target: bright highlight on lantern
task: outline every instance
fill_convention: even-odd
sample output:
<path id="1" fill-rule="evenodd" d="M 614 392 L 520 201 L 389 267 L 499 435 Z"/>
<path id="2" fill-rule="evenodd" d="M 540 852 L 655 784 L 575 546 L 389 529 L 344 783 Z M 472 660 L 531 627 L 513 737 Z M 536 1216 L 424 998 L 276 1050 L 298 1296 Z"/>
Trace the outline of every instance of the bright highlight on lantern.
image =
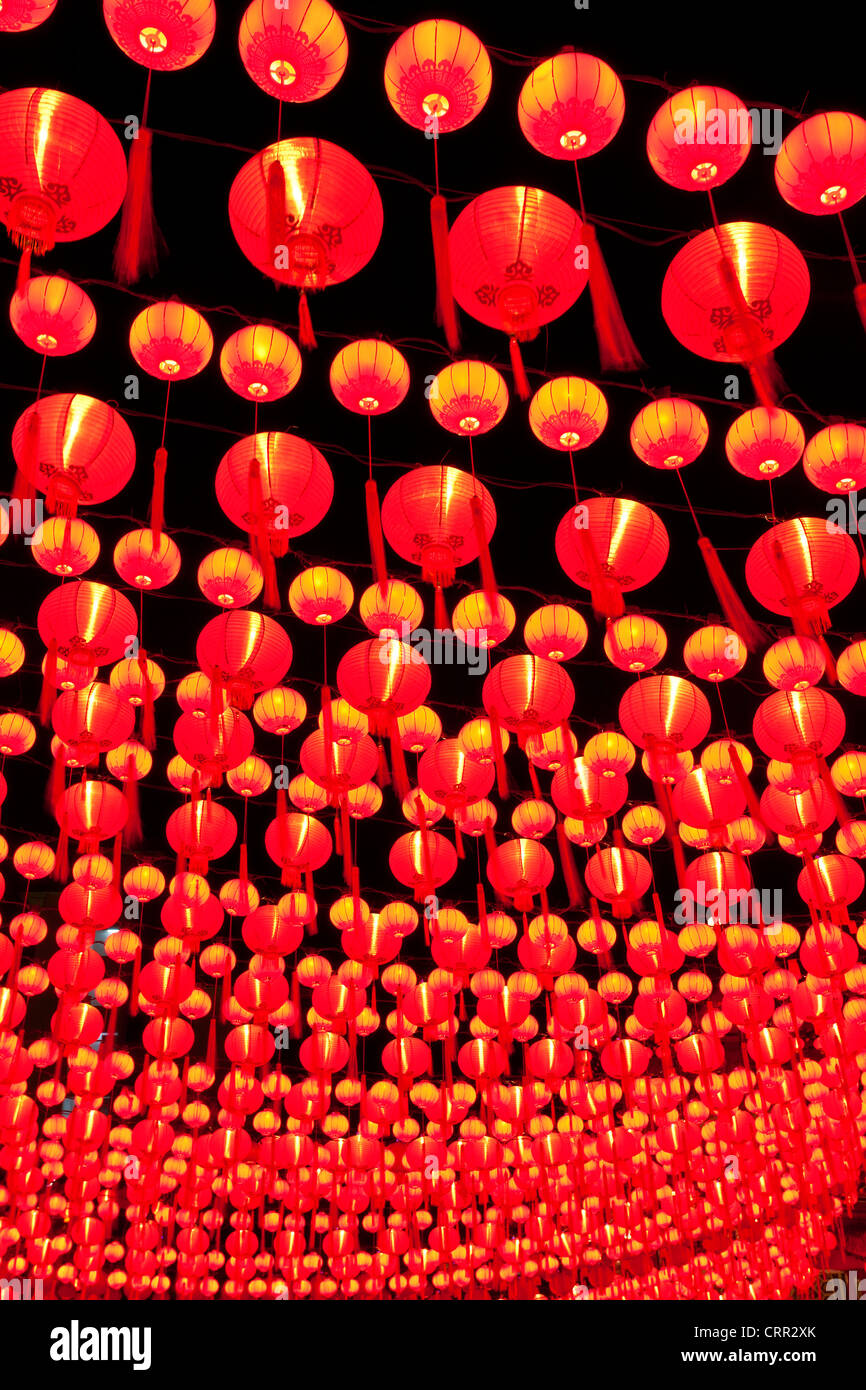
<path id="1" fill-rule="evenodd" d="M 562 446 L 568 448 L 576 448 L 580 441 L 580 434 L 572 430 L 566 430 L 560 434 L 559 441 Z"/>
<path id="2" fill-rule="evenodd" d="M 270 64 L 269 71 L 271 78 L 277 83 L 282 86 L 289 86 L 295 82 L 297 75 L 295 67 L 285 59 L 276 59 Z"/>
<path id="3" fill-rule="evenodd" d="M 820 201 L 824 204 L 830 206 L 843 202 L 848 197 L 848 190 L 846 186 L 838 184 L 827 186 L 827 188 L 820 194 Z"/>
<path id="4" fill-rule="evenodd" d="M 572 129 L 563 133 L 560 138 L 560 143 L 563 148 L 570 150 L 578 149 L 582 147 L 586 144 L 588 137 L 586 133 L 578 129 Z"/>
<path id="5" fill-rule="evenodd" d="M 440 118 L 447 114 L 450 107 L 450 103 L 448 99 L 444 94 L 438 93 L 430 93 L 422 101 L 422 106 L 425 113 L 429 116 Z"/>
<path id="6" fill-rule="evenodd" d="M 461 418 L 459 422 L 460 428 L 467 431 L 473 431 L 479 428 L 480 422 L 478 418 L 474 416 L 468 415 Z"/>
<path id="7" fill-rule="evenodd" d="M 139 41 L 144 49 L 151 53 L 160 53 L 165 51 L 168 45 L 167 35 L 156 26 L 146 26 L 139 32 Z"/>
<path id="8" fill-rule="evenodd" d="M 167 375 L 174 375 L 180 371 L 180 364 L 176 359 L 166 358 L 159 361 L 159 370 Z"/>
<path id="9" fill-rule="evenodd" d="M 714 163 L 710 161 L 701 161 L 692 168 L 691 172 L 691 176 L 694 181 L 700 183 L 705 183 L 715 179 L 718 173 L 718 166 Z"/>

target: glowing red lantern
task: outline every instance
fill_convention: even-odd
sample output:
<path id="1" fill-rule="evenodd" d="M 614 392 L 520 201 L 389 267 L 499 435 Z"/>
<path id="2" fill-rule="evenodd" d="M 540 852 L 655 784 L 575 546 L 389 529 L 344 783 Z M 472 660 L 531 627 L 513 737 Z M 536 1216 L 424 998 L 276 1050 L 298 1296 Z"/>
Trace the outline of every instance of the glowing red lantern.
<path id="1" fill-rule="evenodd" d="M 810 439 L 803 454 L 803 467 L 807 477 L 817 487 L 829 493 L 848 493 L 861 487 L 866 481 L 866 430 L 856 424 L 836 423 L 825 427 Z"/>
<path id="2" fill-rule="evenodd" d="M 565 51 L 537 66 L 524 83 L 518 103 L 518 117 L 523 134 L 532 146 L 546 156 L 558 159 L 582 159 L 595 154 L 613 139 L 624 119 L 625 101 L 622 85 L 614 71 L 601 60 L 583 52 Z"/>
<path id="3" fill-rule="evenodd" d="M 840 212 L 858 202 L 866 193 L 866 122 L 861 117 L 845 112 L 828 112 L 805 119 L 787 134 L 777 154 L 774 167 L 775 180 L 780 193 L 788 204 L 805 213 L 822 216 Z"/>
<path id="4" fill-rule="evenodd" d="M 596 611 L 614 618 L 623 612 L 622 593 L 642 587 L 658 574 L 667 560 L 669 545 L 667 531 L 657 514 L 643 504 L 635 501 L 609 497 L 594 497 L 569 509 L 560 523 L 555 538 L 557 558 L 565 572 L 573 582 L 590 590 Z"/>
<path id="5" fill-rule="evenodd" d="M 13 432 L 12 449 L 19 468 L 35 487 L 45 492 L 49 511 L 74 516 L 79 505 L 102 502 L 116 496 L 128 482 L 135 467 L 135 444 L 129 427 L 117 411 L 104 402 L 80 394 L 60 394 L 45 397 L 27 408 L 18 419 Z"/>
<path id="6" fill-rule="evenodd" d="M 529 408 L 529 425 L 540 442 L 550 448 L 562 451 L 583 449 L 595 442 L 604 430 L 608 419 L 608 407 L 604 395 L 592 382 L 580 377 L 564 376 L 548 381 L 533 395 Z"/>
<path id="7" fill-rule="evenodd" d="M 453 363 L 440 371 L 433 380 L 428 397 L 431 410 L 438 423 L 449 432 L 459 435 L 485 434 L 501 421 L 507 408 L 508 394 L 504 379 L 496 369 L 484 362 L 467 360 Z"/>
<path id="8" fill-rule="evenodd" d="M 92 107 L 77 98 L 58 91 L 32 87 L 6 91 L 0 98 L 0 159 L 5 173 L 0 201 L 0 218 L 5 224 L 15 245 L 24 249 L 21 284 L 28 278 L 28 253 L 43 254 L 58 242 L 78 240 L 93 235 L 108 223 L 122 204 L 127 180 L 125 160 L 119 139 L 105 119 Z"/>
<path id="9" fill-rule="evenodd" d="M 588 638 L 588 631 L 585 621 L 575 609 L 563 604 L 550 604 L 537 609 L 524 624 L 523 634 L 525 643 L 533 654 L 557 661 L 568 660 L 578 654 L 584 647 Z"/>
<path id="10" fill-rule="evenodd" d="M 8 0 L 0 14 L 0 31 L 22 32 L 34 29 L 43 23 L 53 13 L 58 0 Z"/>
<path id="11" fill-rule="evenodd" d="M 288 636 L 280 624 L 266 615 L 246 610 L 220 614 L 209 621 L 202 630 L 196 643 L 196 657 L 200 667 L 212 681 L 218 681 L 226 686 L 230 704 L 237 709 L 249 709 L 257 693 L 278 685 L 290 666 L 292 658 L 292 646 Z"/>
<path id="12" fill-rule="evenodd" d="M 155 544 L 152 530 L 148 528 L 130 532 L 123 536 L 115 547 L 113 558 L 115 568 L 122 579 L 138 589 L 160 589 L 171 583 L 180 572 L 181 558 L 178 547 L 168 535 L 162 533 Z"/>
<path id="13" fill-rule="evenodd" d="M 348 52 L 347 36 L 340 15 L 324 0 L 287 0 L 284 5 L 277 0 L 253 0 L 244 13 L 239 30 L 239 47 L 242 62 L 249 75 L 260 88 L 280 101 L 307 102 L 323 97 L 337 85 L 345 69 Z"/>
<path id="14" fill-rule="evenodd" d="M 432 128 L 437 136 L 462 128 L 477 115 L 487 101 L 491 85 L 491 64 L 484 46 L 468 28 L 450 20 L 428 20 L 415 25 L 400 36 L 389 51 L 385 65 L 385 89 L 391 106 L 405 122 L 417 129 L 428 131 Z"/>
<path id="15" fill-rule="evenodd" d="M 667 649 L 667 637 L 663 628 L 655 619 L 638 614 L 627 614 L 608 622 L 604 639 L 604 653 L 615 667 L 628 671 L 641 671 L 653 668 L 662 660 Z"/>
<path id="16" fill-rule="evenodd" d="M 730 92 L 718 87 L 694 86 L 674 94 L 656 113 L 647 133 L 647 152 L 651 165 L 660 178 L 672 186 L 688 191 L 715 188 L 726 182 L 744 163 L 752 144 L 752 125 L 749 110 Z"/>
<path id="17" fill-rule="evenodd" d="M 637 456 L 652 467 L 677 469 L 691 463 L 703 450 L 710 434 L 704 412 L 690 401 L 675 398 L 655 400 L 641 409 L 631 425 L 630 443 Z"/>
<path id="18" fill-rule="evenodd" d="M 746 578 L 749 589 L 766 608 L 789 617 L 800 635 L 819 635 L 829 627 L 829 609 L 846 597 L 856 582 L 860 569 L 857 548 L 852 538 L 821 518 L 797 518 L 769 528 L 750 549 L 746 564 Z"/>
<path id="19" fill-rule="evenodd" d="M 181 0 L 169 6 L 162 0 L 103 0 L 104 15 L 111 35 L 118 47 L 132 60 L 151 69 L 165 71 L 182 69 L 197 61 L 208 48 L 213 38 L 216 16 L 214 0 Z"/>
<path id="20" fill-rule="evenodd" d="M 336 354 L 331 365 L 329 377 L 331 388 L 337 400 L 348 409 L 358 414 L 373 415 L 388 413 L 399 405 L 407 394 L 410 378 L 408 366 L 404 357 L 396 348 L 378 339 L 360 339 L 348 344 Z"/>
<path id="21" fill-rule="evenodd" d="M 277 327 L 264 325 L 253 325 L 237 331 L 228 338 L 221 349 L 219 362 L 221 374 L 226 383 L 237 395 L 260 403 L 282 399 L 293 390 L 301 375 L 302 363 L 300 352 L 291 338 Z"/>
<path id="22" fill-rule="evenodd" d="M 805 443 L 804 431 L 795 416 L 777 407 L 770 409 L 760 406 L 747 411 L 732 424 L 726 435 L 725 448 L 728 460 L 737 471 L 747 477 L 756 479 L 780 477 L 794 468 L 802 455 Z"/>
<path id="23" fill-rule="evenodd" d="M 96 313 L 92 301 L 83 289 L 60 275 L 32 277 L 12 296 L 9 307 L 10 321 L 17 336 L 34 351 L 49 356 L 69 355 L 81 350 L 92 340 L 96 326 Z"/>

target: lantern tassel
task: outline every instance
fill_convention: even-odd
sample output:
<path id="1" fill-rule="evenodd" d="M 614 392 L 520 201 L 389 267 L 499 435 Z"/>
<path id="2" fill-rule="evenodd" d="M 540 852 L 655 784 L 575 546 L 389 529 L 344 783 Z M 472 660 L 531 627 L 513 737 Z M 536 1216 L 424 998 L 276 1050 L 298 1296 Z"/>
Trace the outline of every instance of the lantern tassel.
<path id="1" fill-rule="evenodd" d="M 142 677 L 143 691 L 141 729 L 141 741 L 145 747 L 152 751 L 156 746 L 155 718 L 153 685 L 149 677 L 147 656 L 144 649 L 140 647 L 137 658 L 139 667 Z"/>
<path id="2" fill-rule="evenodd" d="M 275 157 L 268 168 L 266 193 L 267 203 L 267 224 L 268 246 L 271 252 L 272 266 L 276 269 L 278 259 L 285 248 L 285 239 L 287 219 L 286 202 L 286 186 L 285 173 L 281 161 Z M 271 277 L 278 280 L 275 275 Z"/>
<path id="3" fill-rule="evenodd" d="M 64 882 L 68 880 L 70 870 L 68 848 L 69 837 L 68 832 L 68 817 L 65 811 L 61 818 L 57 849 L 53 876 L 57 881 Z"/>
<path id="4" fill-rule="evenodd" d="M 165 484 L 167 465 L 167 450 L 161 445 L 156 451 L 154 458 L 154 478 L 151 502 L 151 530 L 153 547 L 158 550 L 164 525 L 164 508 Z"/>
<path id="5" fill-rule="evenodd" d="M 778 539 L 774 539 L 772 546 L 773 558 L 779 574 L 795 632 L 800 636 L 820 638 L 830 625 L 828 610 L 825 603 L 817 603 L 813 600 L 811 611 L 807 611 L 802 598 L 798 592 L 784 549 Z"/>
<path id="6" fill-rule="evenodd" d="M 589 287 L 600 364 L 603 371 L 636 372 L 643 368 L 645 364 L 630 334 L 593 226 L 585 222 L 583 229 L 584 238 L 588 253 Z"/>
<path id="7" fill-rule="evenodd" d="M 698 545 L 711 583 L 728 623 L 739 635 L 750 651 L 760 648 L 766 641 L 763 629 L 749 614 L 725 570 L 716 550 L 709 538 L 703 535 L 698 537 Z"/>
<path id="8" fill-rule="evenodd" d="M 509 351 L 515 391 L 519 398 L 525 401 L 530 399 L 532 392 L 523 362 L 519 339 L 513 334 L 509 340 Z"/>
<path id="9" fill-rule="evenodd" d="M 444 197 L 437 193 L 431 200 L 430 213 L 436 284 L 436 320 L 443 328 L 448 345 L 453 353 L 460 347 L 459 328 L 453 294 L 452 285 L 447 207 Z"/>
<path id="10" fill-rule="evenodd" d="M 248 848 L 245 840 L 240 846 L 239 855 L 239 879 L 242 884 L 246 885 L 248 882 Z"/>
<path id="11" fill-rule="evenodd" d="M 861 282 L 856 284 L 853 292 L 855 305 L 862 325 L 866 331 L 866 283 Z"/>
<path id="12" fill-rule="evenodd" d="M 344 794 L 340 801 L 339 820 L 341 829 L 342 847 L 343 874 L 344 882 L 351 887 L 353 874 L 351 831 L 347 799 Z"/>
<path id="13" fill-rule="evenodd" d="M 506 765 L 502 746 L 501 725 L 498 712 L 494 706 L 488 713 L 488 720 L 490 727 L 498 794 L 504 801 L 510 798 L 510 790 Z"/>
<path id="14" fill-rule="evenodd" d="M 825 758 L 818 758 L 818 764 L 819 772 L 829 796 L 834 810 L 836 819 L 840 827 L 844 827 L 851 819 L 851 814 L 832 778 L 829 766 Z"/>
<path id="15" fill-rule="evenodd" d="M 375 480 L 371 476 L 365 484 L 365 497 L 367 525 L 373 573 L 376 581 L 383 589 L 388 585 L 387 567 L 381 521 L 379 498 Z"/>
<path id="16" fill-rule="evenodd" d="M 135 283 L 142 275 L 152 276 L 158 268 L 161 235 L 154 215 L 152 189 L 152 130 L 141 126 L 131 148 L 128 163 L 128 180 L 119 233 L 114 252 L 114 267 L 116 278 L 120 283 L 128 285 Z"/>
<path id="17" fill-rule="evenodd" d="M 46 786 L 45 807 L 49 813 L 56 814 L 58 804 L 64 793 L 66 766 L 62 755 L 62 751 L 60 746 L 54 756 L 48 781 Z"/>
<path id="18" fill-rule="evenodd" d="M 391 758 L 391 770 L 393 779 L 394 789 L 401 802 L 409 793 L 410 789 L 404 754 L 401 742 L 400 733 L 396 714 L 391 719 L 389 727 Z"/>
<path id="19" fill-rule="evenodd" d="M 556 837 L 560 863 L 567 892 L 567 899 L 569 908 L 584 905 L 585 899 L 577 870 L 575 865 L 570 842 L 565 832 L 565 827 L 562 819 L 558 819 L 556 825 Z"/>
<path id="20" fill-rule="evenodd" d="M 313 328 L 306 290 L 302 289 L 300 293 L 298 306 L 299 324 L 299 344 L 306 350 L 314 350 L 317 346 L 317 342 Z"/>
<path id="21" fill-rule="evenodd" d="M 778 405 L 779 398 L 787 389 L 772 353 L 767 350 L 765 337 L 747 303 L 737 274 L 727 254 L 723 254 L 719 264 L 721 280 L 732 302 L 732 318 L 742 344 L 740 360 L 746 365 L 758 400 L 766 409 L 772 409 Z"/>
<path id="22" fill-rule="evenodd" d="M 138 781 L 135 776 L 135 758 L 131 753 L 126 764 L 125 792 L 127 808 L 127 821 L 125 829 L 128 845 L 132 846 L 140 843 L 142 836 L 142 828 L 140 812 Z"/>
<path id="23" fill-rule="evenodd" d="M 625 610 L 624 599 L 619 587 L 615 580 L 604 574 L 592 535 L 585 529 L 579 529 L 577 533 L 586 568 L 593 608 L 597 616 L 607 619 L 622 616 Z"/>
<path id="24" fill-rule="evenodd" d="M 441 632 L 450 631 L 451 627 L 451 623 L 444 597 L 444 594 L 441 586 L 437 584 L 434 591 L 434 620 L 435 628 Z"/>
<path id="25" fill-rule="evenodd" d="M 20 294 L 31 277 L 32 247 L 28 244 L 23 248 L 19 262 L 16 278 L 16 293 Z"/>
<path id="26" fill-rule="evenodd" d="M 250 555 L 261 565 L 264 579 L 264 602 L 266 607 L 278 612 L 280 604 L 275 562 L 271 548 L 263 497 L 260 471 L 261 465 L 257 455 L 251 460 L 248 476 L 248 534 Z"/>
<path id="27" fill-rule="evenodd" d="M 38 709 L 40 721 L 43 726 L 48 725 L 53 707 L 57 696 L 57 643 L 56 638 L 52 638 L 48 645 L 45 663 L 42 688 Z"/>
<path id="28" fill-rule="evenodd" d="M 476 494 L 470 500 L 470 509 L 474 534 L 479 553 L 479 561 L 483 588 L 493 619 L 499 606 L 498 599 L 498 587 L 494 571 L 484 524 L 483 512 L 480 499 Z"/>

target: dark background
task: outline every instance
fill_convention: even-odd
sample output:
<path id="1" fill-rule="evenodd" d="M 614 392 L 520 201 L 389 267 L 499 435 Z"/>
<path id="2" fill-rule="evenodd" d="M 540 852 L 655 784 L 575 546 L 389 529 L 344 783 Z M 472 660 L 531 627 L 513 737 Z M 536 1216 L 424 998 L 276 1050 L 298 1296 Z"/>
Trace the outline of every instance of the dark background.
<path id="1" fill-rule="evenodd" d="M 737 413 L 754 403 L 745 371 L 738 404 L 721 399 L 728 367 L 693 357 L 673 339 L 659 312 L 662 275 L 687 236 L 709 224 L 707 199 L 666 186 L 652 172 L 645 154 L 645 129 L 668 93 L 698 81 L 728 87 L 748 105 L 782 105 L 786 134 L 800 114 L 862 107 L 860 8 L 831 2 L 802 10 L 756 3 L 623 5 L 592 0 L 586 12 L 560 2 L 433 9 L 471 26 L 489 48 L 494 66 L 492 95 L 477 119 L 439 145 L 440 169 L 451 222 L 471 196 L 505 183 L 533 183 L 574 203 L 573 173 L 566 162 L 547 160 L 524 140 L 516 120 L 517 95 L 532 67 L 567 44 L 604 58 L 624 80 L 627 115 L 615 140 L 580 169 L 588 211 L 615 227 L 601 231 L 603 249 L 631 330 L 649 367 L 637 378 L 605 379 L 599 373 L 588 293 L 523 352 L 533 389 L 548 375 L 583 374 L 603 386 L 611 417 L 601 441 L 575 458 L 580 488 L 638 498 L 657 509 L 671 534 L 671 555 L 661 576 L 632 597 L 666 626 L 670 647 L 660 670 L 682 671 L 682 642 L 717 609 L 677 479 L 641 465 L 627 444 L 630 421 L 647 399 L 640 385 L 700 400 L 710 423 L 710 444 L 683 476 L 694 503 L 742 592 L 744 555 L 769 522 L 768 489 L 735 474 L 724 456 L 724 434 Z M 99 314 L 96 338 L 80 355 L 48 361 L 44 390 L 82 391 L 117 404 L 134 431 L 138 452 L 135 478 L 115 500 L 82 514 L 98 528 L 103 552 L 89 577 L 124 588 L 110 561 L 118 536 L 146 521 L 165 388 L 142 373 L 140 401 L 123 400 L 124 377 L 136 368 L 128 349 L 129 325 L 146 302 L 175 295 L 203 311 L 215 335 L 214 357 L 203 375 L 173 387 L 168 428 L 167 528 L 182 550 L 183 568 L 174 585 L 144 597 L 144 643 L 170 681 L 157 709 L 159 747 L 141 798 L 146 842 L 138 854 L 173 870 L 163 825 L 181 799 L 164 778 L 177 710 L 173 686 L 195 666 L 195 635 L 216 612 L 195 586 L 197 563 L 215 544 L 246 544 L 217 507 L 212 481 L 222 454 L 253 427 L 253 408 L 228 390 L 217 369 L 220 345 L 244 322 L 275 322 L 296 337 L 296 296 L 259 276 L 234 243 L 226 215 L 229 186 L 247 157 L 277 137 L 277 104 L 254 85 L 240 63 L 236 30 L 245 5 L 220 1 L 215 42 L 187 71 L 154 75 L 149 121 L 154 130 L 154 206 L 169 249 L 155 278 L 126 291 L 112 281 L 111 258 L 117 222 L 85 242 L 61 245 L 33 269 L 64 272 L 87 288 Z M 363 506 L 366 424 L 337 405 L 328 386 L 329 361 L 344 341 L 379 334 L 401 347 L 413 376 L 409 396 L 397 411 L 372 422 L 379 495 L 408 466 L 447 460 L 468 467 L 465 444 L 437 427 L 424 396 L 424 380 L 450 359 L 434 320 L 428 207 L 433 161 L 432 143 L 400 121 L 386 100 L 381 69 L 397 33 L 431 12 L 394 4 L 373 19 L 344 15 L 350 45 L 347 71 L 333 92 L 316 103 L 283 108 L 282 134 L 319 135 L 344 146 L 371 168 L 383 198 L 385 231 L 372 261 L 356 278 L 312 298 L 318 344 L 289 398 L 260 408 L 258 428 L 294 431 L 322 448 L 335 476 L 331 513 L 278 564 L 282 595 L 301 564 L 328 560 L 349 574 L 358 597 L 371 578 Z M 539 603 L 560 597 L 581 609 L 591 626 L 588 647 L 568 668 L 577 689 L 574 725 L 580 741 L 611 721 L 630 678 L 607 664 L 585 590 L 575 590 L 555 560 L 553 534 L 571 499 L 567 457 L 542 448 L 528 427 L 525 405 L 513 395 L 505 421 L 476 445 L 477 470 L 493 493 L 499 518 L 491 552 L 500 583 L 519 619 L 503 653 L 522 650 L 522 623 Z M 786 206 L 775 188 L 772 158 L 755 147 L 742 170 L 715 194 L 720 219 L 766 222 L 791 237 L 808 259 L 813 295 L 803 323 L 777 356 L 808 438 L 830 417 L 859 418 L 865 349 L 837 218 L 809 218 Z M 37 31 L 1 37 L 0 84 L 54 86 L 92 103 L 121 133 L 124 116 L 141 113 L 146 77 L 111 41 L 97 0 L 60 0 L 56 13 Z M 17 538 L 3 547 L 0 620 L 22 633 L 27 665 L 0 690 L 4 708 L 35 709 L 43 649 L 34 628 L 37 606 L 53 585 Z M 42 730 L 32 756 L 5 766 L 9 787 L 2 824 L 13 845 L 32 834 L 52 840 L 57 826 L 42 807 L 50 734 Z M 357 829 L 362 892 L 375 910 L 398 888 L 387 869 L 388 848 L 405 826 L 390 790 L 380 815 Z M 6 437 L 35 392 L 40 361 L 13 335 L 5 313 L 0 321 L 2 427 Z M 431 697 L 451 738 L 481 705 L 481 681 L 462 668 L 435 667 Z M 769 691 L 755 655 L 723 692 L 732 733 L 749 742 L 756 701 Z M 289 677 L 316 711 L 322 639 L 288 613 L 281 614 L 296 650 Z M 775 849 L 752 861 L 758 887 L 784 887 L 786 919 L 803 920 L 793 881 L 800 864 Z M 262 843 L 274 792 L 250 807 L 250 869 L 266 900 L 282 891 Z M 825 499 L 797 468 L 774 487 L 777 516 L 823 515 Z M 463 355 L 493 361 L 511 383 L 505 339 L 462 314 Z M 862 584 L 833 613 L 835 652 L 863 628 Z M 319 876 L 320 949 L 337 957 L 326 909 L 341 888 L 336 859 Z M 329 676 L 345 650 L 368 635 L 354 613 L 329 635 Z M 474 854 L 448 887 L 452 901 L 474 905 Z M 862 739 L 856 700 L 841 692 L 851 746 Z M 23 887 L 9 864 L 5 914 L 16 911 Z M 508 765 L 515 786 L 529 794 L 525 765 L 515 748 Z M 460 573 L 449 602 L 479 584 L 475 565 Z M 863 204 L 846 216 L 854 247 L 863 244 Z M 213 869 L 214 886 L 237 872 L 236 849 Z M 280 744 L 257 729 L 256 752 L 276 762 Z M 0 273 L 12 294 L 16 259 L 8 242 Z M 675 885 L 663 846 L 654 856 L 660 884 Z M 429 969 L 419 930 L 403 954 Z M 652 799 L 638 766 L 630 781 L 634 801 Z M 410 568 L 389 551 L 390 572 L 418 583 Z M 311 720 L 287 742 L 293 766 Z M 715 714 L 711 738 L 724 732 L 715 696 L 707 690 Z M 565 907 L 559 879 L 550 893 L 553 909 Z M 581 951 L 578 967 L 595 979 L 595 963 Z M 221 794 L 240 820 L 242 803 L 226 789 Z M 501 807 L 498 832 L 510 834 L 509 811 Z M 11 491 L 14 465 L 7 449 L 5 491 Z M 432 626 L 431 592 L 423 585 L 428 625 Z M 516 967 L 514 947 L 500 969 Z"/>

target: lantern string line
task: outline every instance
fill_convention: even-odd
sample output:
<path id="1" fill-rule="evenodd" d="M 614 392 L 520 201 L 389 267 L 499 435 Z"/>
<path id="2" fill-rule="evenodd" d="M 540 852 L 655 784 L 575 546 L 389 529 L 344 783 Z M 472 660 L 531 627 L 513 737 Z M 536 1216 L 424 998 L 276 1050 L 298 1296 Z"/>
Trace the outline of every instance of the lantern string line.
<path id="1" fill-rule="evenodd" d="M 642 382 L 634 382 L 593 374 L 593 383 L 610 391 L 625 391 L 636 393 L 648 400 L 657 400 L 659 392 Z M 450 362 L 453 357 L 443 345 L 432 339 L 411 337 L 389 339 L 393 346 L 412 351 L 425 352 Z M 266 317 L 244 314 L 232 306 L 205 306 L 191 303 L 190 307 L 205 315 L 225 314 L 249 326 L 259 324 L 278 326 Z M 130 290 L 113 282 L 90 278 L 75 281 L 82 286 L 98 286 L 127 294 L 149 305 L 161 302 L 157 297 Z M 742 414 L 742 402 L 684 390 L 682 394 L 692 401 L 730 409 L 735 414 Z M 789 390 L 783 398 L 784 402 L 795 402 L 801 411 L 825 426 L 836 417 L 824 415 L 811 406 L 796 392 Z M 183 420 L 177 423 L 229 434 L 238 439 L 246 437 L 242 432 L 208 421 Z M 321 329 L 317 326 L 317 337 L 345 344 L 354 341 L 353 336 Z M 0 381 L 0 388 L 35 395 L 34 388 L 19 383 Z M 554 380 L 557 374 L 529 366 L 526 373 L 544 382 Z M 156 419 L 149 413 L 118 406 L 122 414 Z M 497 356 L 489 356 L 489 363 L 499 369 L 508 370 L 508 365 Z M 866 418 L 851 417 L 848 422 L 866 425 Z M 15 265 L 9 258 L 0 257 L 0 264 Z M 64 274 L 59 270 L 54 274 Z"/>

